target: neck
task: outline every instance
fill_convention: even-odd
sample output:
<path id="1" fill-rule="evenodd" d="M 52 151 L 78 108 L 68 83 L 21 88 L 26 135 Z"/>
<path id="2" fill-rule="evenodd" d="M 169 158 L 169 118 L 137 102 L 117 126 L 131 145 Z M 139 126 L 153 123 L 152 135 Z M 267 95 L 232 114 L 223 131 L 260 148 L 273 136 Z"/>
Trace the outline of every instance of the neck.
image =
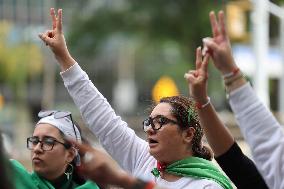
<path id="1" fill-rule="evenodd" d="M 160 174 L 161 178 L 167 181 L 171 182 L 179 180 L 181 177 L 182 179 L 182 176 L 178 176 L 168 173 L 164 171 L 163 170 Z"/>
<path id="2" fill-rule="evenodd" d="M 51 184 L 56 188 L 61 188 L 61 186 L 65 184 L 67 182 L 68 182 L 67 178 L 65 174 L 64 174 L 59 177 L 50 181 Z"/>

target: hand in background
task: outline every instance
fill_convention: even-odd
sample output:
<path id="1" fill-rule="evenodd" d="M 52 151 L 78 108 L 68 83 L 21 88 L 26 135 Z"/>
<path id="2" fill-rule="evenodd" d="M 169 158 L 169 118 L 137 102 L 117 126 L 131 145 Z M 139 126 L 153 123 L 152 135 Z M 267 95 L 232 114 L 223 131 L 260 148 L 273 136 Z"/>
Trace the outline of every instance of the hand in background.
<path id="1" fill-rule="evenodd" d="M 72 66 L 75 61 L 73 59 L 70 55 L 68 50 L 62 29 L 62 9 L 58 9 L 57 16 L 56 16 L 54 7 L 50 9 L 50 13 L 52 20 L 52 30 L 48 30 L 43 33 L 39 34 L 39 36 L 46 45 L 48 45 L 54 54 L 56 59 L 57 59 L 63 70 L 67 69 L 71 66 Z"/>
<path id="2" fill-rule="evenodd" d="M 209 55 L 207 52 L 203 58 L 202 57 L 201 47 L 196 48 L 196 69 L 194 70 L 189 70 L 185 75 L 185 77 L 188 82 L 190 96 L 196 101 L 202 104 L 206 103 L 208 101 L 207 96 L 207 89 L 208 71 Z"/>
<path id="3" fill-rule="evenodd" d="M 225 16 L 223 11 L 219 11 L 218 16 L 218 21 L 215 14 L 212 10 L 209 14 L 213 38 L 204 38 L 203 41 L 204 45 L 208 48 L 208 51 L 212 58 L 215 66 L 223 75 L 231 72 L 236 69 L 236 65 L 233 58 L 231 48 L 230 41 L 226 31 L 225 20 Z"/>
<path id="4" fill-rule="evenodd" d="M 79 173 L 83 175 L 84 177 L 94 181 L 95 182 L 99 184 L 104 186 L 109 184 L 114 185 L 120 186 L 126 188 L 128 188 L 136 182 L 135 178 L 129 175 L 119 167 L 117 163 L 107 154 L 104 152 L 94 148 L 85 144 L 80 144 L 73 141 L 71 142 L 79 149 L 79 153 L 81 156 L 82 162 L 81 160 L 81 165 L 79 169 Z"/>

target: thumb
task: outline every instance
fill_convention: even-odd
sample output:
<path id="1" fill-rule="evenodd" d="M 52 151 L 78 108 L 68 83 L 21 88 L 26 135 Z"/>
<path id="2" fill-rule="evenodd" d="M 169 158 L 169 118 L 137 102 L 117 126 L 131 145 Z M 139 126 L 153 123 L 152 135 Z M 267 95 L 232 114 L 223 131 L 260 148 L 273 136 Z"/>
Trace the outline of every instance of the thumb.
<path id="1" fill-rule="evenodd" d="M 184 77 L 187 81 L 188 83 L 192 83 L 195 79 L 195 76 L 191 73 L 186 73 L 185 72 Z"/>
<path id="2" fill-rule="evenodd" d="M 39 37 L 45 44 L 50 46 L 52 43 L 52 38 L 49 37 L 48 34 L 44 33 L 46 34 L 41 33 L 38 35 Z"/>
<path id="3" fill-rule="evenodd" d="M 217 51 L 218 47 L 218 46 L 214 41 L 212 38 L 204 38 L 202 39 L 204 46 L 206 46 L 209 50 L 213 51 Z"/>

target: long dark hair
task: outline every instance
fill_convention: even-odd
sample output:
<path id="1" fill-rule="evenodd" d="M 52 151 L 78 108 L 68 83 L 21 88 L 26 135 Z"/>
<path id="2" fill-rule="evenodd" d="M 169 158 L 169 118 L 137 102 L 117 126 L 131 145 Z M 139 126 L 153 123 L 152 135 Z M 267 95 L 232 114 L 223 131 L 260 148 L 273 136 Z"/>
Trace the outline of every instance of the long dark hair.
<path id="1" fill-rule="evenodd" d="M 212 150 L 208 147 L 202 144 L 203 130 L 200 124 L 199 118 L 195 108 L 195 102 L 187 97 L 181 96 L 173 96 L 169 97 L 165 97 L 160 99 L 160 103 L 166 103 L 170 104 L 172 108 L 171 111 L 172 115 L 176 118 L 179 124 L 181 130 L 185 130 L 190 127 L 194 128 L 195 130 L 194 136 L 192 140 L 192 148 L 193 156 L 194 156 L 209 160 L 212 160 L 213 156 Z"/>

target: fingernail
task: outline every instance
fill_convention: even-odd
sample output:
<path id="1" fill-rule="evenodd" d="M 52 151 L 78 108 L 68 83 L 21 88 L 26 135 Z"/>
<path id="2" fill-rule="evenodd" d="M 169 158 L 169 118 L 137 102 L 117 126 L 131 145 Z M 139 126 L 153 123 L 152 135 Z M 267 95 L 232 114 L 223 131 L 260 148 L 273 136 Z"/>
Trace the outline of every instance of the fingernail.
<path id="1" fill-rule="evenodd" d="M 203 43 L 205 43 L 209 42 L 210 39 L 208 38 L 204 38 L 202 39 Z"/>
<path id="2" fill-rule="evenodd" d="M 188 73 L 185 73 L 184 76 L 185 79 L 188 79 L 189 75 Z"/>

